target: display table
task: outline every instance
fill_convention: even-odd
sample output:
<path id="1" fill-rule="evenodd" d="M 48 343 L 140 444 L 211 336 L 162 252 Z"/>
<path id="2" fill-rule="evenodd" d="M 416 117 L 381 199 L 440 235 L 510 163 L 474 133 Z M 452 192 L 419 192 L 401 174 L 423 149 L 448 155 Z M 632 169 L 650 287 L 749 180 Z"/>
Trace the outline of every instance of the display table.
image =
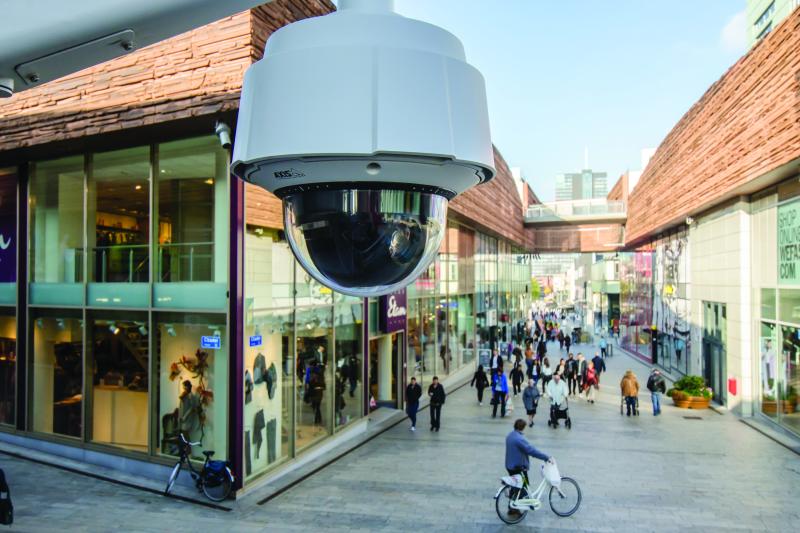
<path id="1" fill-rule="evenodd" d="M 130 390 L 124 387 L 98 385 L 93 388 L 92 408 L 93 412 L 92 433 L 92 441 L 139 449 L 147 450 L 148 418 L 148 391 L 138 391 Z"/>

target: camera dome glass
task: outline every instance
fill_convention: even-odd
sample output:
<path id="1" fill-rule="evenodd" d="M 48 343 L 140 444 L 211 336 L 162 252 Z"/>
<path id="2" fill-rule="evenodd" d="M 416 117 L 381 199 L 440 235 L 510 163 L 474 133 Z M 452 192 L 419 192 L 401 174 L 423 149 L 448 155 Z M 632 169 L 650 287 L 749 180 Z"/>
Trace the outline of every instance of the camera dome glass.
<path id="1" fill-rule="evenodd" d="M 446 224 L 447 199 L 437 194 L 402 190 L 382 190 L 324 189 L 290 193 L 283 198 L 284 220 L 288 241 L 300 263 L 316 280 L 337 291 L 348 295 L 365 297 L 384 294 L 403 287 L 415 279 L 434 259 L 444 235 Z"/>

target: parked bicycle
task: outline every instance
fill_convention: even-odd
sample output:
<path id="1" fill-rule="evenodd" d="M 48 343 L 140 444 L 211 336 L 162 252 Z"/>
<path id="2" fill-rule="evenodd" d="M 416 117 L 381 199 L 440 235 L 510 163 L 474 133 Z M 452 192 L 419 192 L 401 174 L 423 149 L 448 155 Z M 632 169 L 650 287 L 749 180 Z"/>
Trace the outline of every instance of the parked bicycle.
<path id="1" fill-rule="evenodd" d="M 537 511 L 541 506 L 545 490 L 549 487 L 548 499 L 552 511 L 560 517 L 569 517 L 577 511 L 580 505 L 582 498 L 580 487 L 573 478 L 559 476 L 555 463 L 551 465 L 542 465 L 543 478 L 538 487 L 532 492 L 530 491 L 529 480 L 526 472 L 516 475 L 503 477 L 501 486 L 497 491 L 495 496 L 497 513 L 500 519 L 507 524 L 516 524 L 522 521 L 529 511 Z M 557 484 L 552 483 L 545 474 L 546 467 L 555 469 L 554 475 Z"/>
<path id="2" fill-rule="evenodd" d="M 190 442 L 181 433 L 179 436 L 168 440 L 177 443 L 179 458 L 171 473 L 163 495 L 168 495 L 185 463 L 199 492 L 204 493 L 206 497 L 213 501 L 218 502 L 225 500 L 229 496 L 233 486 L 234 478 L 231 468 L 231 464 L 227 461 L 211 460 L 215 451 L 203 451 L 205 462 L 199 471 L 195 469 L 190 458 L 191 446 L 199 446 L 200 442 Z"/>

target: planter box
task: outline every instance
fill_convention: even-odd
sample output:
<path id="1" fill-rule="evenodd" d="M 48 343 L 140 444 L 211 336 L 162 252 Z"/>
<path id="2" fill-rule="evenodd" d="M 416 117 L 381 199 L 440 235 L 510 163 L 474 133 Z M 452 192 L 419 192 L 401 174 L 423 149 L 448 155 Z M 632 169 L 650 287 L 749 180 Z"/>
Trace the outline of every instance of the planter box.
<path id="1" fill-rule="evenodd" d="M 673 397 L 673 401 L 676 407 L 682 408 L 697 409 L 705 409 L 709 407 L 710 403 L 710 399 L 702 397 L 696 397 L 692 396 L 685 399 L 677 400 Z"/>
<path id="2" fill-rule="evenodd" d="M 762 413 L 769 415 L 774 415 L 778 413 L 780 407 L 780 412 L 783 414 L 793 414 L 795 411 L 795 407 L 794 403 L 789 401 L 784 400 L 780 401 L 781 402 L 764 400 L 762 402 Z"/>

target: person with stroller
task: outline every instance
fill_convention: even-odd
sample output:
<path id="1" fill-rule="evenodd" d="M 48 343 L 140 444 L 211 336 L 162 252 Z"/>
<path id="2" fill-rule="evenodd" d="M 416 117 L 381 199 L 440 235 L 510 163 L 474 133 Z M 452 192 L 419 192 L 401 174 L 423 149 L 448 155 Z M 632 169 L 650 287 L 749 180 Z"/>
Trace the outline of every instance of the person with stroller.
<path id="1" fill-rule="evenodd" d="M 550 418 L 553 426 L 558 426 L 558 415 L 559 411 L 564 411 L 567 407 L 567 400 L 568 390 L 565 382 L 562 380 L 560 375 L 555 374 L 551 382 L 547 386 L 547 393 L 550 398 L 551 406 Z"/>
<path id="2" fill-rule="evenodd" d="M 483 396 L 485 388 L 489 386 L 488 380 L 485 373 L 483 366 L 479 365 L 477 370 L 473 376 L 470 386 L 476 387 L 477 394 L 477 398 L 479 405 L 482 405 Z"/>
<path id="3" fill-rule="evenodd" d="M 635 416 L 637 413 L 637 407 L 639 388 L 639 383 L 633 371 L 629 369 L 625 373 L 620 383 L 621 393 L 625 403 L 627 416 L 631 416 L 632 412 Z"/>
<path id="4" fill-rule="evenodd" d="M 532 378 L 528 380 L 528 386 L 523 391 L 522 399 L 528 416 L 529 426 L 531 428 L 534 424 L 534 418 L 538 405 L 540 394 L 535 382 Z"/>

